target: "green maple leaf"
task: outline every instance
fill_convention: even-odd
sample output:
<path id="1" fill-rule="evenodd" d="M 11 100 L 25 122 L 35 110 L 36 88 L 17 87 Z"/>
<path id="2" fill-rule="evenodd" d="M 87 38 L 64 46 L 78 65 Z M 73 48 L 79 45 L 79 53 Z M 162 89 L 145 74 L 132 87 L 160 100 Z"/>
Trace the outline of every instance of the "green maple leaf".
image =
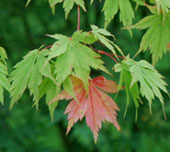
<path id="1" fill-rule="evenodd" d="M 158 12 L 159 14 L 161 10 L 163 13 L 163 14 L 168 13 L 169 13 L 170 5 L 170 1 L 168 0 L 155 0 L 158 10 Z"/>
<path id="2" fill-rule="evenodd" d="M 11 98 L 12 96 L 10 108 L 12 108 L 15 103 L 17 102 L 24 92 L 26 88 L 28 88 L 30 92 L 31 95 L 33 95 L 36 106 L 38 108 L 39 91 L 38 86 L 41 84 L 43 76 L 44 77 L 48 77 L 52 80 L 55 81 L 51 73 L 51 68 L 49 63 L 48 62 L 44 68 L 43 66 L 46 61 L 46 57 L 47 53 L 48 50 L 44 50 L 40 52 L 39 50 L 32 50 L 34 51 L 30 51 L 23 59 L 23 60 L 18 63 L 14 66 L 15 70 L 11 73 L 11 75 L 10 79 L 12 83 L 11 90 Z"/>
<path id="3" fill-rule="evenodd" d="M 140 95 L 146 98 L 149 104 L 150 112 L 151 112 L 152 101 L 157 97 L 160 101 L 162 105 L 163 109 L 163 113 L 164 111 L 164 104 L 163 97 L 161 93 L 161 90 L 166 93 L 168 94 L 168 92 L 166 88 L 167 84 L 166 83 L 163 79 L 163 76 L 159 74 L 153 66 L 147 62 L 143 60 L 137 62 L 127 57 L 128 58 L 121 63 L 123 64 L 118 64 L 114 67 L 116 72 L 121 72 L 119 85 L 121 88 L 124 82 L 124 84 L 126 89 L 127 97 L 127 106 L 129 103 L 129 93 L 130 93 L 135 104 L 137 109 L 139 106 L 139 101 L 141 101 L 140 96 Z"/>
<path id="4" fill-rule="evenodd" d="M 131 85 L 132 77 L 130 71 L 129 72 L 129 67 L 126 63 L 122 62 L 120 65 L 119 63 L 114 66 L 115 73 L 116 72 L 120 72 L 119 89 L 119 90 L 124 86 L 125 86 L 126 96 L 127 96 L 126 107 L 124 114 L 124 118 L 125 117 L 128 107 L 128 106 L 130 102 L 130 95 L 135 105 L 136 109 L 136 121 L 137 119 L 137 111 L 139 107 L 139 102 L 141 102 L 140 96 L 140 92 L 139 87 L 137 83 L 134 83 L 132 87 Z"/>
<path id="5" fill-rule="evenodd" d="M 141 20 L 139 22 L 129 28 L 144 29 L 145 29 L 149 28 L 145 34 L 144 35 L 141 41 L 139 50 L 137 54 L 141 52 L 141 51 L 145 51 L 149 49 L 152 55 L 152 60 L 153 64 L 157 64 L 155 63 L 161 58 L 163 54 L 165 54 L 168 50 L 167 46 L 170 41 L 170 15 L 168 14 L 164 15 L 166 16 L 155 14 L 157 15 L 152 15 L 148 16 Z"/>
<path id="6" fill-rule="evenodd" d="M 48 106 L 50 112 L 51 118 L 51 120 L 53 120 L 55 108 L 57 107 L 58 103 L 59 102 L 55 102 L 51 104 L 49 104 L 50 101 L 55 98 L 60 91 L 58 86 L 57 88 L 57 85 L 50 79 L 46 77 L 45 79 L 44 77 L 39 87 L 39 95 L 38 100 L 40 100 L 45 94 L 46 98 L 46 103 Z"/>
<path id="7" fill-rule="evenodd" d="M 101 56 L 95 52 L 90 48 L 81 42 L 89 44 L 95 42 L 95 39 L 93 35 L 91 39 L 90 40 L 86 38 L 88 33 L 83 33 L 79 32 L 74 33 L 72 37 L 68 37 L 61 35 L 56 34 L 50 37 L 57 39 L 55 40 L 57 40 L 54 44 L 49 53 L 48 56 L 47 62 L 53 58 L 56 58 L 55 64 L 55 68 L 54 72 L 56 75 L 57 85 L 61 85 L 69 75 L 74 75 L 79 78 L 83 81 L 86 89 L 88 88 L 88 79 L 90 74 L 91 68 L 99 70 L 101 70 L 108 73 L 108 72 L 104 66 L 103 67 L 104 62 L 100 59 Z M 78 36 L 79 34 L 80 38 L 79 40 Z M 88 34 L 91 35 L 91 33 Z"/>
<path id="8" fill-rule="evenodd" d="M 113 35 L 108 31 L 107 31 L 104 29 L 98 28 L 97 26 L 93 25 L 91 25 L 92 30 L 92 34 L 93 33 L 96 40 L 96 41 L 100 41 L 104 46 L 105 44 L 105 48 L 106 47 L 115 54 L 116 54 L 115 48 L 117 49 L 122 56 L 124 56 L 124 55 L 120 48 L 115 44 L 113 44 L 115 43 L 106 37 L 113 37 L 115 39 L 114 35 Z"/>
<path id="9" fill-rule="evenodd" d="M 134 12 L 132 8 L 131 4 L 129 0 L 105 0 L 104 6 L 103 9 L 105 17 L 105 27 L 107 27 L 107 26 L 115 16 L 120 8 L 120 20 L 123 24 L 125 26 L 130 25 L 132 24 L 132 20 L 134 17 Z"/>
<path id="10" fill-rule="evenodd" d="M 6 62 L 7 56 L 5 51 L 1 46 L 0 48 L 0 103 L 4 104 L 4 89 L 8 91 L 10 90 L 10 85 L 7 75 L 8 77 L 8 72 Z"/>
<path id="11" fill-rule="evenodd" d="M 83 43 L 91 45 L 89 44 L 91 44 L 95 43 L 97 40 L 95 37 L 94 33 L 90 32 L 86 32 L 78 31 L 74 33 L 73 36 L 74 40 L 76 40 Z"/>
<path id="12" fill-rule="evenodd" d="M 84 0 L 49 0 L 50 5 L 53 11 L 54 14 L 54 11 L 55 5 L 59 4 L 57 3 L 62 3 L 63 1 L 63 7 L 65 11 L 65 16 L 67 19 L 68 15 L 73 8 L 75 4 L 80 6 L 84 11 L 86 11 L 85 4 L 84 5 Z"/>

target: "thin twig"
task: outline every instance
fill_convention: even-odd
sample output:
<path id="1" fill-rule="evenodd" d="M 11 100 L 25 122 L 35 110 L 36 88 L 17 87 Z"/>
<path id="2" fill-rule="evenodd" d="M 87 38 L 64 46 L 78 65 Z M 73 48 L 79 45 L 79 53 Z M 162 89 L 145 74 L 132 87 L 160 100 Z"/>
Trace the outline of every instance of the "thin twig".
<path id="1" fill-rule="evenodd" d="M 77 9 L 77 14 L 78 12 L 77 17 L 77 31 L 81 30 L 80 29 L 80 6 L 78 4 Z"/>
<path id="2" fill-rule="evenodd" d="M 119 62 L 112 56 L 108 53 L 103 51 L 97 51 L 101 54 L 104 54 L 111 58 L 117 63 Z"/>
<path id="3" fill-rule="evenodd" d="M 92 47 L 92 45 L 88 45 L 92 50 L 98 53 L 99 53 L 99 50 L 95 49 L 97 48 Z"/>
<path id="4" fill-rule="evenodd" d="M 97 41 L 104 47 L 106 47 L 101 41 Z"/>
<path id="5" fill-rule="evenodd" d="M 107 54 L 117 57 L 121 59 L 124 59 L 125 61 L 126 58 L 112 53 L 107 53 Z"/>
<path id="6" fill-rule="evenodd" d="M 43 50 L 51 48 L 53 45 L 49 45 L 51 46 L 48 46 L 42 49 Z"/>
<path id="7" fill-rule="evenodd" d="M 126 59 L 126 58 L 112 53 L 108 53 L 101 50 L 96 50 L 98 49 L 94 48 L 90 45 L 88 45 L 91 49 L 100 54 L 104 54 L 111 58 L 117 63 L 119 62 L 112 56 L 115 56 L 121 59 Z M 51 46 L 48 46 L 42 49 L 43 50 L 47 49 L 52 47 L 54 45 L 49 45 Z"/>

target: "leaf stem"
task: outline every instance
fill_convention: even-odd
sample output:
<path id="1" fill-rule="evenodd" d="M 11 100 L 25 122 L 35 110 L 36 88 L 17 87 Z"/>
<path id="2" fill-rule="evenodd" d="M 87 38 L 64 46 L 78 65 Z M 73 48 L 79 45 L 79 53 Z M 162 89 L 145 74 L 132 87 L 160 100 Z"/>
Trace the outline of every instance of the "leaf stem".
<path id="1" fill-rule="evenodd" d="M 100 50 L 98 50 L 94 48 L 90 45 L 89 46 L 90 48 L 96 52 L 102 54 L 104 54 L 111 58 L 117 63 L 119 62 L 112 56 L 114 56 L 124 60 L 127 58 L 111 53 L 108 53 L 104 51 Z M 53 45 L 49 45 L 51 46 L 48 46 L 42 49 L 43 50 L 51 48 Z"/>
<path id="2" fill-rule="evenodd" d="M 104 54 L 111 58 L 112 59 L 117 63 L 119 62 L 111 55 L 109 55 L 111 54 L 103 51 L 97 51 L 101 54 Z"/>
<path id="3" fill-rule="evenodd" d="M 77 31 L 81 30 L 80 29 L 80 6 L 78 4 L 77 9 Z"/>
<path id="4" fill-rule="evenodd" d="M 117 55 L 112 53 L 107 53 L 107 54 L 117 57 L 121 59 L 124 59 L 125 61 L 126 58 L 122 56 Z M 101 52 L 100 50 L 99 52 Z M 103 52 L 103 51 L 102 50 L 102 52 Z"/>
<path id="5" fill-rule="evenodd" d="M 51 46 L 48 46 L 42 49 L 43 50 L 51 48 L 53 45 L 49 45 Z"/>
<path id="6" fill-rule="evenodd" d="M 96 52 L 102 54 L 104 54 L 112 58 L 113 59 L 112 55 L 113 56 L 117 57 L 124 60 L 127 58 L 111 53 L 108 53 L 104 51 L 100 50 L 98 50 L 95 48 L 93 48 L 90 44 L 89 47 Z M 116 60 L 117 61 L 114 57 L 114 62 Z"/>

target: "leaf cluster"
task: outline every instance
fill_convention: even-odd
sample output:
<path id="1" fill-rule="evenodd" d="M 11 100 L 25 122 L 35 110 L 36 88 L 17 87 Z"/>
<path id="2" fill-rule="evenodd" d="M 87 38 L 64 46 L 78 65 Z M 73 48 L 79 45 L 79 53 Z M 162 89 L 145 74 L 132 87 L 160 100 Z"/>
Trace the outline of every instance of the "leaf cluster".
<path id="1" fill-rule="evenodd" d="M 147 61 L 143 60 L 137 62 L 127 57 L 126 60 L 125 60 L 121 63 L 116 64 L 114 67 L 115 72 L 120 72 L 119 89 L 124 85 L 125 87 L 126 92 L 127 96 L 127 107 L 129 104 L 130 96 L 131 96 L 136 108 L 136 112 L 138 107 L 139 109 L 139 103 L 143 103 L 141 97 L 141 96 L 146 98 L 148 102 L 150 110 L 151 113 L 152 111 L 151 109 L 152 103 L 156 96 L 160 101 L 163 109 L 164 114 L 165 113 L 164 108 L 164 104 L 163 97 L 161 93 L 161 90 L 166 93 L 168 94 L 168 92 L 166 88 L 167 85 L 163 79 L 163 76 L 159 74 L 157 70 L 150 64 Z M 126 106 L 125 115 L 126 113 L 127 108 Z M 137 114 L 136 117 L 137 119 Z"/>
<path id="2" fill-rule="evenodd" d="M 23 60 L 18 62 L 15 66 L 8 79 L 8 73 L 6 61 L 7 57 L 4 49 L 0 47 L 0 102 L 4 104 L 4 89 L 10 92 L 11 100 L 10 109 L 15 105 L 22 96 L 27 88 L 33 98 L 33 104 L 38 109 L 40 100 L 44 97 L 46 98 L 46 103 L 49 109 L 52 120 L 54 111 L 58 104 L 58 100 L 71 100 L 66 109 L 65 113 L 68 114 L 68 125 L 67 134 L 75 123 L 85 117 L 87 124 L 91 129 L 94 135 L 95 142 L 97 141 L 98 133 L 102 126 L 102 122 L 106 120 L 114 125 L 119 131 L 120 129 L 117 119 L 117 113 L 118 107 L 114 101 L 107 93 L 114 93 L 123 88 L 125 89 L 127 97 L 127 104 L 125 112 L 126 113 L 131 97 L 136 107 L 136 119 L 137 117 L 137 110 L 144 99 L 145 98 L 148 102 L 151 113 L 152 103 L 156 96 L 160 101 L 165 114 L 163 97 L 161 92 L 168 94 L 166 87 L 167 85 L 163 77 L 151 64 L 144 60 L 136 61 L 125 56 L 119 47 L 111 39 L 116 39 L 108 30 L 100 28 L 92 24 L 90 32 L 80 31 L 79 30 L 75 32 L 69 37 L 61 34 L 47 35 L 55 40 L 54 44 L 51 47 L 35 49 L 24 56 Z M 142 38 L 137 54 L 143 51 L 150 50 L 153 64 L 156 64 L 163 55 L 169 51 L 170 39 L 170 4 L 169 0 L 151 0 L 149 1 L 151 5 L 147 4 L 145 0 L 105 0 L 102 11 L 104 12 L 105 20 L 105 29 L 118 13 L 119 13 L 120 22 L 122 22 L 126 29 L 130 30 L 135 28 L 141 30 L 148 29 Z M 92 69 L 102 71 L 112 76 L 104 64 L 103 60 L 101 58 L 101 54 L 104 54 L 111 58 L 117 63 L 114 67 L 114 72 L 120 72 L 119 87 L 114 81 L 108 80 L 101 76 L 91 79 L 91 73 Z M 50 6 L 55 13 L 55 6 L 60 3 L 63 3 L 66 19 L 75 5 L 77 5 L 86 11 L 84 0 L 49 0 Z M 140 6 L 147 7 L 152 14 L 142 19 L 137 23 L 132 26 L 132 22 L 134 17 L 133 1 L 135 1 L 137 7 Z M 94 43 L 98 43 L 109 50 L 112 53 L 108 53 L 94 48 Z M 32 1 L 28 0 L 26 6 Z M 94 0 L 90 0 L 92 5 Z M 122 56 L 117 56 L 118 52 Z M 119 58 L 124 60 L 120 62 Z"/>

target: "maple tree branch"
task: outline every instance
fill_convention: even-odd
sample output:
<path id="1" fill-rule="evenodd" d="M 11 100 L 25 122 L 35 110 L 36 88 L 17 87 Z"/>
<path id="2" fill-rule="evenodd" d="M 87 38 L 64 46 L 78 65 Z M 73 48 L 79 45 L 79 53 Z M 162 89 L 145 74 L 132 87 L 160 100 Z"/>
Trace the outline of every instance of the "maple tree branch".
<path id="1" fill-rule="evenodd" d="M 77 9 L 77 31 L 81 30 L 80 29 L 80 6 L 78 4 Z"/>

